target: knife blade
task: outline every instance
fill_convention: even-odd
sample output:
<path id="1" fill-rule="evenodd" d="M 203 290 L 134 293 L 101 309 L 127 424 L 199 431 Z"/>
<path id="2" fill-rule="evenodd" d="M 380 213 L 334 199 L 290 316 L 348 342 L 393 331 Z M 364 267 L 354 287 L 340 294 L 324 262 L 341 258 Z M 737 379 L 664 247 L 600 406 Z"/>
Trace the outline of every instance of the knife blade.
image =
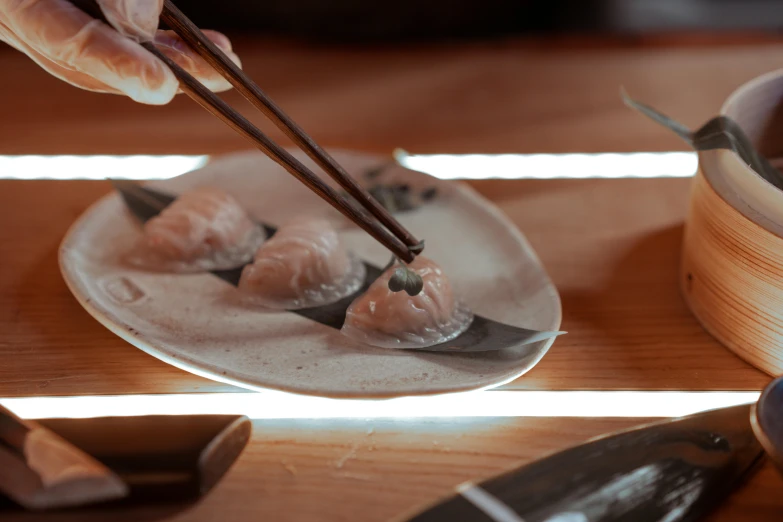
<path id="1" fill-rule="evenodd" d="M 416 522 L 443 522 L 456 520 L 471 522 L 684 522 L 696 520 L 716 506 L 762 461 L 764 453 L 753 433 L 750 423 L 750 405 L 742 405 L 657 423 L 602 437 L 560 452 L 476 484 L 471 482 L 459 485 L 451 496 L 399 521 Z"/>

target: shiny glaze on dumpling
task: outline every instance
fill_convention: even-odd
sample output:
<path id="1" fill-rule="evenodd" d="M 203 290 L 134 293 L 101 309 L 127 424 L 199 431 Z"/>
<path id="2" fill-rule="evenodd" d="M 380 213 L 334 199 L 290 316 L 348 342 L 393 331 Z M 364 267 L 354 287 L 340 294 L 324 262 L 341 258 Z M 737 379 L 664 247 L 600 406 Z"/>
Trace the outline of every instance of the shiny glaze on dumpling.
<path id="1" fill-rule="evenodd" d="M 301 218 L 284 225 L 256 251 L 253 263 L 244 267 L 239 286 L 241 292 L 249 300 L 271 308 L 292 309 L 322 305 L 336 301 L 356 291 L 364 281 L 365 274 L 364 265 L 352 256 L 345 248 L 336 230 L 324 219 Z"/>
<path id="2" fill-rule="evenodd" d="M 359 296 L 348 308 L 342 331 L 347 337 L 372 345 L 390 348 L 421 348 L 441 343 L 453 339 L 466 330 L 472 321 L 473 314 L 456 299 L 449 279 L 437 264 L 419 255 L 408 267 L 420 275 L 423 281 L 423 289 L 417 296 L 411 296 L 404 292 L 392 292 L 388 287 L 389 280 L 399 265 L 395 265 L 386 270 L 363 295 Z"/>
<path id="3" fill-rule="evenodd" d="M 191 272 L 234 268 L 248 262 L 265 237 L 263 230 L 251 220 L 245 211 L 232 196 L 216 188 L 200 187 L 189 191 L 180 196 L 160 213 L 145 224 L 142 238 L 131 258 L 133 263 L 147 268 L 181 272 Z"/>

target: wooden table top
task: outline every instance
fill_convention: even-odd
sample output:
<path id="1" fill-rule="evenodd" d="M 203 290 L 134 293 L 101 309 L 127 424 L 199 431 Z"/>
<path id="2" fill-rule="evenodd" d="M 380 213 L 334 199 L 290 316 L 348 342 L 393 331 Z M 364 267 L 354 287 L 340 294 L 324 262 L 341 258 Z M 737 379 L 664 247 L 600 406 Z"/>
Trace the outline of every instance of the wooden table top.
<path id="1" fill-rule="evenodd" d="M 689 184 L 689 179 L 481 181 L 471 184 L 496 203 L 527 235 L 562 296 L 563 329 L 570 333 L 557 340 L 547 356 L 528 374 L 505 387 L 516 389 L 561 390 L 584 389 L 667 390 L 759 390 L 770 378 L 739 359 L 706 334 L 684 306 L 677 284 L 677 266 Z M 15 224 L 0 229 L 0 259 L 4 259 L 0 279 L 0 353 L 10 358 L 0 368 L 0 396 L 141 393 L 165 393 L 232 390 L 230 386 L 208 380 L 174 368 L 130 346 L 97 323 L 75 302 L 59 273 L 56 250 L 68 227 L 88 205 L 110 189 L 103 181 L 11 181 L 0 181 L 0 222 Z"/>
<path id="2" fill-rule="evenodd" d="M 716 112 L 725 97 L 742 82 L 778 66 L 783 43 L 627 47 L 557 45 L 523 42 L 374 50 L 314 49 L 298 45 L 240 40 L 236 43 L 247 69 L 296 120 L 326 146 L 385 152 L 398 146 L 414 152 L 553 152 L 683 150 L 683 144 L 622 106 L 617 95 L 620 83 L 637 96 L 695 127 Z M 761 390 L 770 378 L 731 354 L 702 330 L 680 299 L 676 274 L 690 179 L 615 179 L 603 180 L 476 181 L 470 183 L 509 216 L 527 236 L 559 290 L 563 303 L 563 327 L 567 332 L 537 367 L 505 388 L 537 390 Z M 355 520 L 384 521 L 443 495 L 461 481 L 481 478 L 606 432 L 640 423 L 641 419 L 549 418 L 258 421 L 249 447 L 216 490 L 196 506 L 177 513 L 161 507 L 123 514 L 129 520 Z M 57 268 L 57 247 L 70 223 L 91 203 L 109 190 L 105 183 L 82 181 L 0 181 L 0 397 L 236 391 L 232 388 L 177 370 L 129 346 L 95 322 L 68 293 Z M 120 154 L 219 153 L 245 148 L 245 143 L 184 98 L 164 108 L 138 106 L 121 98 L 78 91 L 45 75 L 20 56 L 0 49 L 4 71 L 0 94 L 17 102 L 5 108 L 0 132 L 0 154 Z M 783 482 L 768 465 L 708 520 L 779 520 L 783 512 Z M 107 513 L 95 512 L 43 516 L 7 516 L 14 520 L 103 520 Z"/>
<path id="3" fill-rule="evenodd" d="M 714 115 L 728 95 L 738 86 L 757 75 L 779 68 L 783 39 L 749 43 L 746 39 L 721 38 L 706 45 L 680 38 L 651 45 L 581 40 L 559 43 L 538 40 L 388 48 L 313 48 L 299 44 L 236 38 L 234 44 L 248 74 L 322 146 L 386 153 L 397 146 L 414 153 L 575 152 L 685 150 L 685 144 L 625 107 L 618 96 L 621 84 L 631 94 L 695 128 Z M 116 96 L 99 96 L 70 87 L 33 66 L 26 57 L 0 46 L 3 79 L 0 90 L 6 102 L 0 132 L 0 154 L 168 154 L 172 153 L 211 154 L 248 148 L 244 140 L 183 96 L 164 108 L 143 106 Z M 226 99 L 281 143 L 284 136 L 235 92 L 226 94 Z"/>

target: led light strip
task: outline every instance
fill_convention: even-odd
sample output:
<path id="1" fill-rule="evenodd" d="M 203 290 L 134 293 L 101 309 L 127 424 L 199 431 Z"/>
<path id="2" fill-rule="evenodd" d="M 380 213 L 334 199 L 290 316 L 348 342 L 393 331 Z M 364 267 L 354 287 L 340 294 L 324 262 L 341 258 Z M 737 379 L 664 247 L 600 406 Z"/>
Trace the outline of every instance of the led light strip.
<path id="1" fill-rule="evenodd" d="M 201 414 L 242 414 L 255 419 L 389 418 L 516 417 L 677 417 L 713 409 L 755 402 L 760 394 L 756 392 L 673 392 L 643 391 L 480 391 L 427 397 L 409 397 L 384 400 L 356 400 L 309 397 L 278 392 L 99 396 L 9 398 L 0 400 L 2 404 L 24 418 L 68 417 L 77 418 L 116 416 Z"/>
<path id="2" fill-rule="evenodd" d="M 690 177 L 696 172 L 697 154 L 686 152 L 639 153 L 557 154 L 443 155 L 411 155 L 399 150 L 393 155 L 403 166 L 426 173 L 441 179 L 532 179 L 619 178 Z M 0 179 L 78 179 L 101 180 L 108 176 L 119 179 L 151 180 L 171 178 L 200 167 L 206 163 L 208 156 L 0 156 Z"/>
<path id="3" fill-rule="evenodd" d="M 132 156 L 0 156 L 0 179 L 12 179 L 29 180 L 38 179 L 71 180 L 75 179 L 102 180 L 107 178 L 145 180 L 171 178 L 201 167 L 206 164 L 208 156 L 151 156 L 136 155 Z"/>
<path id="4" fill-rule="evenodd" d="M 696 153 L 690 152 L 628 153 L 567 154 L 510 154 L 488 155 L 475 154 L 463 155 L 409 155 L 403 151 L 395 151 L 395 157 L 400 164 L 413 170 L 424 172 L 441 179 L 538 179 L 623 178 L 692 177 L 696 172 L 698 161 Z"/>

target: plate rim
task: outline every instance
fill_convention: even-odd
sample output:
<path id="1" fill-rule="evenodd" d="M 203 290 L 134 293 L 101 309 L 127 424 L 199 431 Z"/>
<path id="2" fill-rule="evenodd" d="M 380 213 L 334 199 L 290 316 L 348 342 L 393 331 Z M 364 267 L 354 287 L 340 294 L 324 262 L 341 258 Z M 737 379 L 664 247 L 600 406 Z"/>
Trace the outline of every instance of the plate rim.
<path id="1" fill-rule="evenodd" d="M 465 385 L 461 386 L 450 385 L 448 390 L 430 389 L 401 393 L 389 393 L 361 391 L 341 393 L 337 392 L 322 393 L 310 392 L 301 388 L 282 386 L 260 386 L 229 377 L 220 373 L 217 366 L 178 358 L 161 349 L 155 347 L 114 315 L 110 310 L 103 310 L 93 305 L 88 293 L 65 258 L 69 243 L 73 242 L 77 231 L 99 206 L 107 204 L 111 199 L 121 199 L 119 194 L 112 190 L 88 206 L 68 228 L 58 248 L 58 264 L 60 272 L 70 292 L 82 308 L 100 324 L 114 334 L 134 347 L 163 362 L 193 375 L 246 390 L 258 392 L 280 392 L 313 397 L 353 400 L 385 400 L 404 397 L 435 396 L 495 389 L 514 381 L 534 368 L 549 351 L 557 337 L 544 340 L 538 356 L 526 368 L 521 368 L 502 380 L 482 386 Z M 448 180 L 462 195 L 472 200 L 504 226 L 506 230 L 528 253 L 545 279 L 555 310 L 551 324 L 547 330 L 558 331 L 562 322 L 562 301 L 557 288 L 535 250 L 520 229 L 492 202 L 480 194 L 468 184 L 460 180 Z M 242 151 L 218 156 L 218 160 L 257 153 L 254 151 Z M 332 153 L 363 154 L 358 151 L 332 149 Z M 186 176 L 201 169 L 196 169 L 170 179 Z M 204 368 L 208 366 L 214 367 L 215 372 Z M 415 171 L 419 175 L 430 176 L 419 171 Z M 212 160 L 200 168 L 208 166 Z"/>

